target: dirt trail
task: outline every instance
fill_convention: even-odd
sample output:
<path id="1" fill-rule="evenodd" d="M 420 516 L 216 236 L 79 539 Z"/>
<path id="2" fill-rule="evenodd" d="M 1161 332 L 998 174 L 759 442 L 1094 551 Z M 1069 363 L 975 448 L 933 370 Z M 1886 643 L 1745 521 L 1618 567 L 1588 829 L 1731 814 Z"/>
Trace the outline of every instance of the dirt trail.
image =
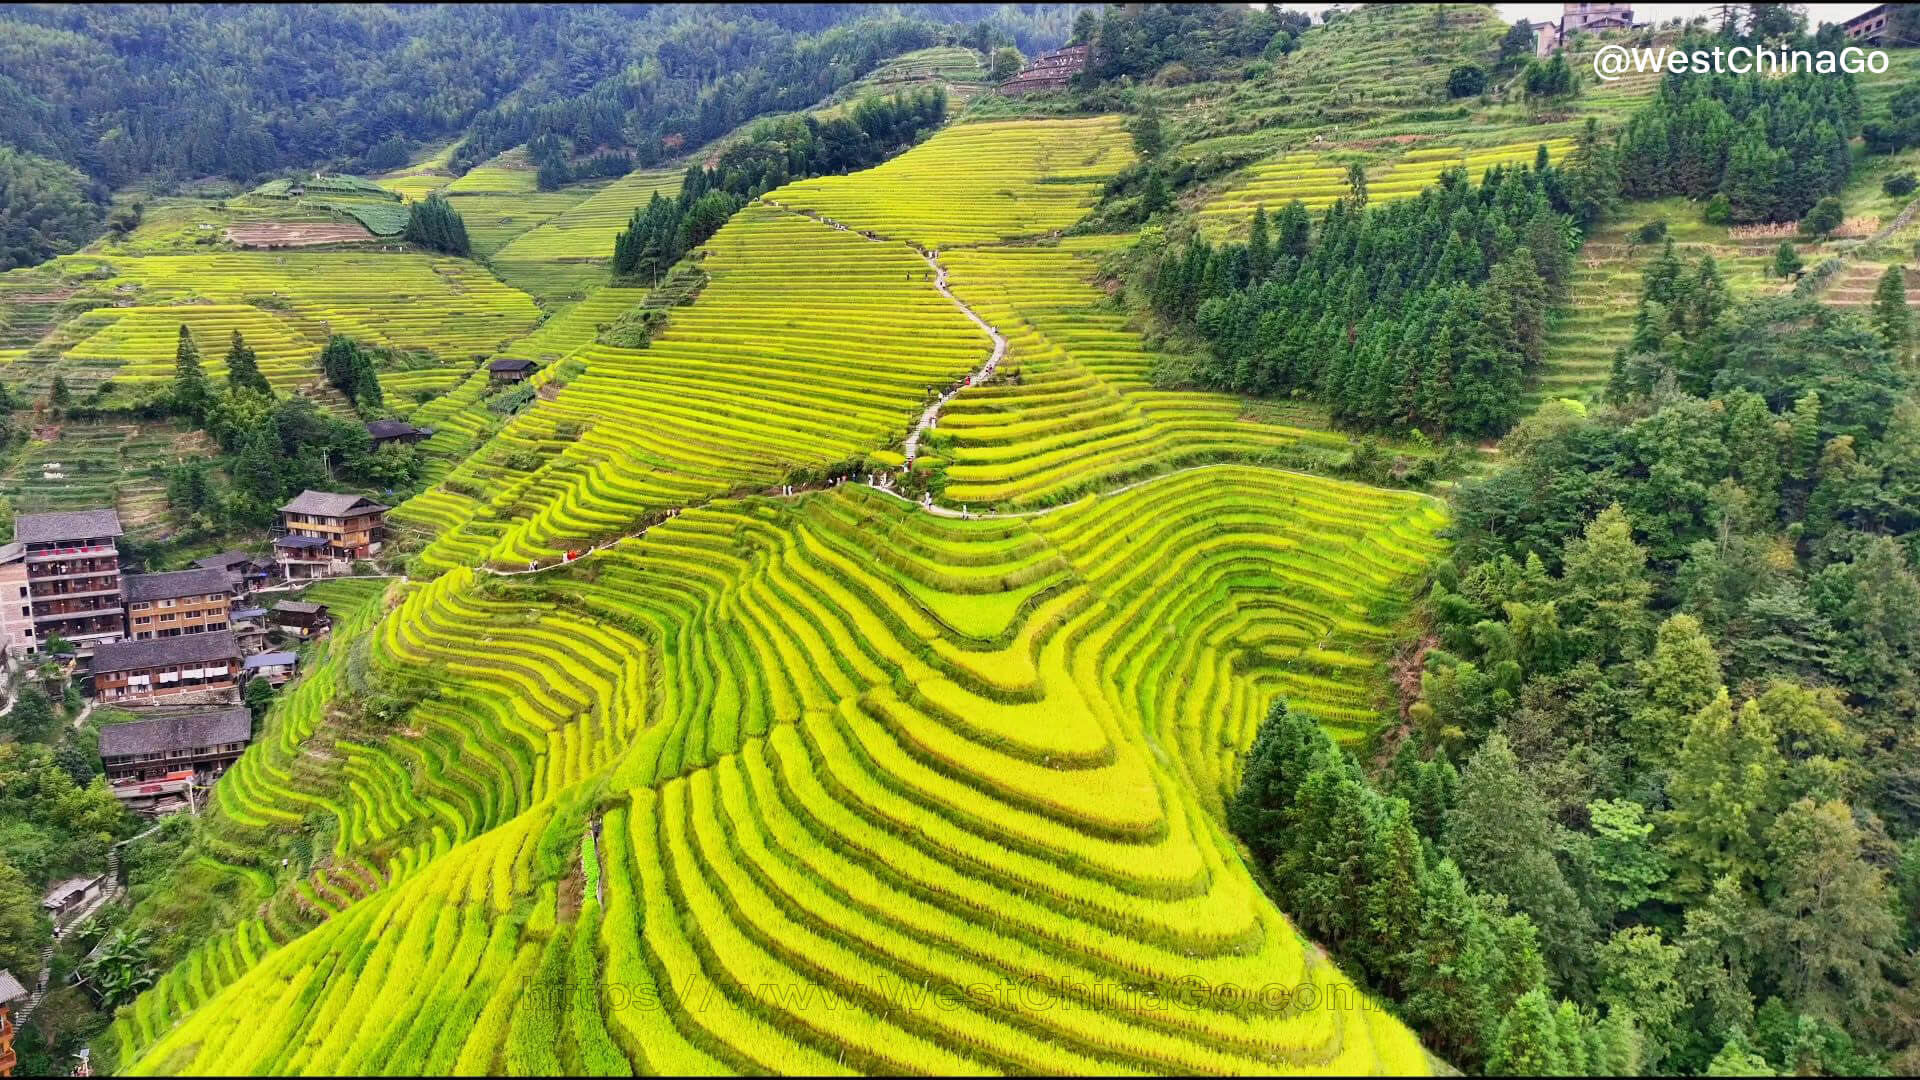
<path id="1" fill-rule="evenodd" d="M 1007 340 L 967 304 L 952 293 L 947 284 L 947 269 L 939 263 L 937 250 L 930 251 L 908 241 L 904 241 L 928 263 L 935 273 L 934 284 L 937 290 L 991 337 L 993 346 L 990 356 L 981 367 L 965 379 L 955 384 L 927 406 L 905 441 L 903 455 L 909 469 L 918 456 L 920 440 L 924 432 L 936 426 L 939 413 L 963 388 L 983 382 L 991 377 L 1007 351 Z M 856 233 L 873 242 L 886 243 L 888 239 L 861 231 L 814 211 L 794 208 L 762 198 L 763 203 L 781 210 L 811 219 L 843 232 Z"/>

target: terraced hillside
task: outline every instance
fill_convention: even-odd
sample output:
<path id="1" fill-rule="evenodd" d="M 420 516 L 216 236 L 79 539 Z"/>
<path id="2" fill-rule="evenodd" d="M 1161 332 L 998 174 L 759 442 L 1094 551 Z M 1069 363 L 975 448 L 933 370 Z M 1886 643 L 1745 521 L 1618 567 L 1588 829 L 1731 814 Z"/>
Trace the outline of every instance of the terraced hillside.
<path id="1" fill-rule="evenodd" d="M 1215 232 L 1243 226 L 1257 207 L 1265 207 L 1270 215 L 1296 199 L 1315 212 L 1350 194 L 1347 165 L 1340 159 L 1357 157 L 1351 152 L 1305 151 L 1287 153 L 1252 165 L 1198 209 L 1201 222 Z M 1497 165 L 1531 164 L 1544 145 L 1552 162 L 1561 159 L 1574 145 L 1570 138 L 1554 138 L 1482 148 L 1422 144 L 1396 152 L 1356 155 L 1373 159 L 1365 164 L 1369 202 L 1385 202 L 1414 197 L 1437 182 L 1441 174 L 1451 168 L 1466 168 L 1469 178 L 1477 182 L 1486 170 Z"/>
<path id="2" fill-rule="evenodd" d="M 552 192 L 480 193 L 449 191 L 449 203 L 463 217 L 475 255 L 490 256 L 497 253 L 516 239 L 583 203 L 595 193 L 595 185 L 583 185 Z"/>
<path id="3" fill-rule="evenodd" d="M 531 401 L 502 421 L 479 372 L 415 413 L 449 452 L 478 447 L 393 520 L 434 534 L 402 583 L 359 583 L 333 640 L 268 717 L 262 737 L 217 789 L 207 871 L 258 902 L 119 1018 L 120 1067 L 135 1074 L 202 1072 L 1427 1072 L 1437 1063 L 1290 926 L 1247 873 L 1221 817 L 1256 724 L 1277 695 L 1351 740 L 1372 732 L 1390 708 L 1381 651 L 1427 565 L 1444 550 L 1438 501 L 1264 467 L 1262 457 L 1327 435 L 1242 422 L 1233 398 L 1148 391 L 1146 351 L 1087 283 L 1103 241 L 1002 245 L 1072 224 L 1131 153 L 1114 120 L 960 126 L 884 167 L 805 190 L 808 207 L 883 240 L 766 203 L 747 207 L 693 256 L 709 283 L 641 350 L 598 344 L 599 329 L 645 296 L 603 287 L 499 351 L 542 363 Z M 926 406 L 992 356 L 1003 337 L 1009 375 L 951 398 L 927 441 L 948 486 L 1039 511 L 987 517 L 933 511 L 856 482 L 776 497 L 775 486 L 880 468 Z M 953 162 L 958 149 L 987 164 L 932 188 L 918 154 Z M 397 700 L 404 713 L 377 722 L 355 702 Z M 560 551 L 639 531 L 567 564 Z"/>
<path id="4" fill-rule="evenodd" d="M 1446 102 L 1445 83 L 1451 68 L 1464 62 L 1490 63 L 1508 26 L 1491 5 L 1357 5 L 1338 20 L 1303 37 L 1298 50 L 1282 58 L 1265 77 L 1227 84 L 1213 83 L 1171 88 L 1159 95 L 1171 111 L 1172 123 L 1194 152 L 1225 149 L 1273 149 L 1297 141 L 1303 129 L 1327 127 L 1347 131 L 1392 118 L 1410 109 L 1429 109 Z"/>
<path id="5" fill-rule="evenodd" d="M 531 333 L 513 341 L 498 355 L 528 359 L 544 366 L 527 380 L 536 389 L 552 382 L 564 369 L 556 364 L 590 345 L 599 332 L 646 298 L 648 289 L 599 286 L 584 299 L 567 306 Z M 408 418 L 415 424 L 434 427 L 436 434 L 423 445 L 435 458 L 434 480 L 439 480 L 457 459 L 495 431 L 506 415 L 493 406 L 506 400 L 503 395 L 513 393 L 494 385 L 485 366 L 478 367 L 452 390 L 426 403 Z"/>
<path id="6" fill-rule="evenodd" d="M 1217 811 L 1266 696 L 1283 691 L 1337 719 L 1372 720 L 1359 675 L 1403 580 L 1434 553 L 1438 508 L 1420 497 L 1231 466 L 1185 474 L 1031 521 L 931 521 L 896 499 L 854 488 L 788 501 L 723 502 L 687 513 L 565 575 L 490 586 L 463 570 L 417 588 L 375 631 L 376 663 L 431 674 L 444 693 L 415 714 L 413 735 L 348 747 L 350 780 L 332 803 L 343 861 L 404 847 L 392 884 L 259 961 L 140 1054 L 135 1071 L 364 1071 L 390 1061 L 421 1069 L 643 1068 L 648 1070 L 1423 1071 L 1422 1051 L 1384 1012 L 1355 1006 L 1274 1011 L 1223 987 L 1337 983 L 1338 975 L 1262 899 L 1232 854 Z M 305 813 L 279 783 L 222 785 L 221 814 L 257 829 Z M 596 973 L 663 1007 L 617 1010 L 558 984 Z M 971 982 L 1016 987 L 1045 975 L 1072 1000 L 1009 993 L 981 1002 L 956 992 Z M 1193 1008 L 1168 1012 L 1145 992 L 1171 993 L 1186 977 Z M 557 994 L 554 1013 L 528 1006 L 523 975 Z M 893 997 L 900 993 L 959 997 L 953 1010 Z M 603 830 L 582 845 L 584 820 L 598 810 Z"/>
<path id="7" fill-rule="evenodd" d="M 423 557 L 435 570 L 483 562 L 522 563 L 625 531 L 645 516 L 725 492 L 782 483 L 792 469 L 847 463 L 906 434 L 907 420 L 932 387 L 954 381 L 985 357 L 986 339 L 930 285 L 927 263 L 902 244 L 879 245 L 771 207 L 745 209 L 709 242 L 703 266 L 712 279 L 695 306 L 675 309 L 668 330 L 644 350 L 592 345 L 578 354 L 586 370 L 552 398 L 521 414 L 436 488 L 402 506 L 393 519 L 441 532 Z M 539 465 L 528 472 L 512 467 L 519 451 L 532 451 Z"/>
<path id="8" fill-rule="evenodd" d="M 620 178 L 514 242 L 498 253 L 501 261 L 584 259 L 606 260 L 611 258 L 614 237 L 626 226 L 634 209 L 644 205 L 656 191 L 667 198 L 678 194 L 682 173 L 667 171 L 637 171 Z"/>
<path id="9" fill-rule="evenodd" d="M 992 122 L 951 126 L 922 145 L 871 170 L 849 176 L 826 176 L 793 182 L 767 194 L 768 202 L 800 211 L 820 214 L 850 227 L 890 238 L 907 238 L 927 249 L 993 241 L 1060 230 L 1080 218 L 1098 195 L 1102 181 L 1135 161 L 1131 140 L 1117 117 L 1098 117 L 1080 120 Z"/>
<path id="10" fill-rule="evenodd" d="M 150 474 L 154 469 L 205 458 L 212 449 L 211 440 L 201 433 L 167 421 L 66 423 L 40 429 L 0 478 L 0 490 L 17 514 L 116 506 L 130 534 L 150 540 L 159 526 L 164 503 L 164 480 Z"/>
<path id="11" fill-rule="evenodd" d="M 481 193 L 533 193 L 537 188 L 537 173 L 524 147 L 513 147 L 479 164 L 447 184 L 443 190 L 448 196 Z"/>
<path id="12" fill-rule="evenodd" d="M 408 411 L 424 396 L 448 392 L 471 372 L 473 364 L 533 329 L 541 316 L 531 299 L 467 260 L 392 254 L 263 252 L 141 257 L 77 255 L 58 260 L 59 272 L 85 278 L 97 290 L 140 302 L 137 306 L 98 309 L 60 326 L 20 359 L 26 365 L 9 374 L 8 382 L 39 392 L 60 371 L 76 391 L 87 391 L 109 377 L 133 385 L 169 378 L 179 324 L 191 326 L 210 374 L 220 375 L 231 330 L 239 328 L 259 355 L 263 373 L 280 389 L 314 381 L 318 351 L 330 333 L 343 334 L 417 355 L 381 376 L 396 409 Z"/>
<path id="13" fill-rule="evenodd" d="M 376 177 L 375 182 L 380 186 L 401 196 L 404 201 L 414 201 L 442 188 L 451 181 L 450 159 L 456 142 L 449 142 L 425 152 L 416 160 L 405 167 Z"/>
<path id="14" fill-rule="evenodd" d="M 635 209 L 646 204 L 655 191 L 668 198 L 677 194 L 683 173 L 671 170 L 641 171 L 630 173 L 512 239 L 492 255 L 491 263 L 500 278 L 546 302 L 563 303 L 580 299 L 588 290 L 605 281 L 615 237 L 626 225 Z"/>
<path id="15" fill-rule="evenodd" d="M 961 46 L 936 46 L 899 55 L 836 94 L 836 98 L 843 101 L 857 101 L 874 94 L 886 95 L 904 91 L 909 92 L 933 85 L 942 87 L 956 106 L 964 104 L 991 88 L 980 52 Z"/>
<path id="16" fill-rule="evenodd" d="M 206 299 L 230 304 L 269 299 L 301 328 L 342 333 L 398 348 L 422 349 L 447 357 L 483 357 L 533 326 L 538 313 L 526 296 L 504 286 L 468 261 L 420 256 L 240 253 L 220 255 L 134 258 L 68 257 L 62 264 L 105 264 L 117 275 L 105 285 L 132 284 L 154 300 Z"/>
<path id="17" fill-rule="evenodd" d="M 1090 258 L 1113 238 L 1086 238 L 1051 247 L 997 247 L 944 251 L 955 292 L 1010 337 L 1009 377 L 961 392 L 946 410 L 929 444 L 943 462 L 946 503 L 1022 507 L 1052 504 L 1140 476 L 1198 463 L 1274 455 L 1297 443 L 1344 447 L 1344 437 L 1303 428 L 1240 421 L 1241 402 L 1223 393 L 1154 391 L 1147 378 L 1152 356 L 1121 312 L 1098 304 L 1105 296 L 1088 282 L 1097 270 Z"/>
<path id="18" fill-rule="evenodd" d="M 226 377 L 225 357 L 233 332 L 240 332 L 257 355 L 260 369 L 272 386 L 284 392 L 317 378 L 316 358 L 322 343 L 308 336 L 300 328 L 275 313 L 243 304 L 183 304 L 168 306 L 97 308 L 74 322 L 74 331 L 93 331 L 68 350 L 66 357 L 70 366 L 99 369 L 100 376 L 135 384 L 172 380 L 180 326 L 188 326 L 202 354 L 205 371 L 214 378 Z M 98 379 L 82 379 L 80 385 L 89 385 Z"/>
<path id="19" fill-rule="evenodd" d="M 1611 376 L 1615 353 L 1630 340 L 1647 265 L 1662 252 L 1662 244 L 1634 243 L 1632 233 L 1644 223 L 1655 220 L 1674 221 L 1675 254 L 1691 269 L 1703 255 L 1711 255 L 1730 292 L 1739 297 L 1784 290 L 1787 284 L 1770 276 L 1770 265 L 1780 239 L 1744 240 L 1732 239 L 1726 226 L 1705 226 L 1682 218 L 1696 211 L 1682 199 L 1635 205 L 1625 220 L 1597 230 L 1576 255 L 1565 308 L 1549 319 L 1544 366 L 1529 392 L 1530 405 L 1554 397 L 1580 399 L 1600 390 Z M 1822 259 L 1824 246 L 1793 237 L 1804 262 L 1810 266 Z"/>

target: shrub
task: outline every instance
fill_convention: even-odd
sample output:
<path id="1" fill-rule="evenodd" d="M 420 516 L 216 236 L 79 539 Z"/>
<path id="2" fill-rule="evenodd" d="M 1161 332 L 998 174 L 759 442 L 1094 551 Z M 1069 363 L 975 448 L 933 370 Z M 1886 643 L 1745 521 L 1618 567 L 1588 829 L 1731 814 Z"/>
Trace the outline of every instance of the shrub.
<path id="1" fill-rule="evenodd" d="M 1158 85 L 1169 87 L 1184 85 L 1193 81 L 1195 77 L 1191 69 L 1182 63 L 1175 62 L 1168 65 L 1161 71 L 1156 80 Z"/>
<path id="2" fill-rule="evenodd" d="M 1664 219 L 1657 219 L 1644 224 L 1634 231 L 1633 238 L 1637 243 L 1646 244 L 1659 243 L 1668 233 L 1668 222 Z"/>
<path id="3" fill-rule="evenodd" d="M 1828 196 L 1819 200 L 1802 221 L 1802 231 L 1810 235 L 1823 236 L 1830 233 L 1844 221 L 1844 212 L 1838 197 Z"/>
<path id="4" fill-rule="evenodd" d="M 1731 216 L 1730 202 L 1724 193 L 1715 193 L 1708 202 L 1703 213 L 1703 221 L 1710 225 L 1724 225 L 1730 220 Z"/>
<path id="5" fill-rule="evenodd" d="M 1920 184 L 1920 180 L 1912 169 L 1891 174 L 1883 181 L 1882 189 L 1885 194 L 1895 197 L 1904 197 L 1913 193 Z"/>
<path id="6" fill-rule="evenodd" d="M 1773 267 L 1774 275 L 1781 278 L 1787 278 L 1799 272 L 1804 267 L 1797 251 L 1790 240 L 1783 240 L 1776 252 Z"/>
<path id="7" fill-rule="evenodd" d="M 1487 87 L 1487 74 L 1484 68 L 1476 64 L 1466 64 L 1454 68 L 1449 75 L 1447 83 L 1447 91 L 1450 98 L 1472 97 L 1481 94 Z"/>

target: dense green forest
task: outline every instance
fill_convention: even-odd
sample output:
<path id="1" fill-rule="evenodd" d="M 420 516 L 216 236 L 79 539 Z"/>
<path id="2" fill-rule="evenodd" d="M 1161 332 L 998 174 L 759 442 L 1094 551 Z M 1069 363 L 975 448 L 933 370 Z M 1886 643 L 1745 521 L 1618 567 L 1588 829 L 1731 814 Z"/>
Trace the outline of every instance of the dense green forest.
<path id="1" fill-rule="evenodd" d="M 1336 749 L 1313 720 L 1277 705 L 1256 740 L 1230 821 L 1264 866 L 1284 907 L 1400 1008 L 1437 1051 L 1464 1068 L 1500 1074 L 1910 1074 L 1920 1063 L 1920 744 L 1910 722 L 1920 691 L 1920 405 L 1903 268 L 1888 268 L 1871 309 L 1856 314 L 1789 293 L 1735 300 L 1711 254 L 1687 263 L 1669 241 L 1646 265 L 1632 331 L 1601 403 L 1550 402 L 1504 438 L 1498 465 L 1456 493 L 1456 549 L 1435 574 L 1403 666 L 1401 723 L 1385 735 L 1371 769 Z M 1586 175 L 1553 205 L 1583 228 L 1603 222 L 1624 197 L 1682 194 L 1731 207 L 1731 221 L 1795 219 L 1845 182 L 1862 111 L 1852 78 L 1668 77 L 1611 147 L 1584 146 Z M 1322 287 L 1253 308 L 1225 277 L 1226 299 L 1192 317 L 1211 349 L 1201 378 L 1268 392 L 1303 386 L 1358 423 L 1382 422 L 1309 369 L 1262 387 L 1259 372 L 1286 371 L 1288 324 L 1338 301 Z M 1898 150 L 1910 101 L 1896 101 L 1872 150 Z M 1344 309 L 1348 348 L 1366 340 L 1365 304 Z M 1317 245 L 1353 229 L 1350 215 L 1327 214 Z M 1396 261 L 1348 254 L 1395 284 Z M 1455 330 L 1420 334 L 1423 356 L 1453 338 Z M 1280 215 L 1282 238 L 1298 234 L 1296 208 Z M 1416 211 L 1368 209 L 1384 225 Z M 1401 400 L 1424 384 L 1407 369 Z"/>
<path id="2" fill-rule="evenodd" d="M 1911 550 L 1920 516 L 1920 398 L 1885 327 L 1907 313 L 1883 307 L 1883 326 L 1803 300 L 1738 303 L 1655 354 L 1625 354 L 1621 368 L 1654 373 L 1589 415 L 1553 404 L 1506 439 L 1511 459 L 1457 499 L 1459 547 L 1433 583 L 1416 700 L 1409 704 L 1397 755 L 1375 791 L 1339 755 L 1298 749 L 1305 736 L 1282 714 L 1256 747 L 1237 813 L 1242 833 L 1269 850 L 1286 903 L 1393 994 L 1443 1051 L 1497 1071 L 1616 1072 L 1620 1059 L 1583 1057 L 1557 1024 L 1592 1036 L 1597 1017 L 1623 1017 L 1637 1031 L 1630 1070 L 1702 1072 L 1757 1061 L 1778 1072 L 1848 1073 L 1914 1061 L 1913 947 L 1920 935 L 1920 745 L 1906 720 L 1920 691 L 1920 585 Z M 1375 860 L 1420 850 L 1397 899 L 1354 878 Z M 1501 934 L 1526 939 L 1538 968 L 1517 978 Z M 1379 903 L 1359 911 L 1313 899 L 1357 893 Z M 1309 791 L 1320 801 L 1311 813 L 1287 809 Z"/>
<path id="3" fill-rule="evenodd" d="M 1179 82 L 1207 76 L 1228 59 L 1264 55 L 1275 58 L 1290 53 L 1310 22 L 1308 15 L 1271 5 L 1197 4 L 1141 4 L 1110 7 L 1097 18 L 1091 12 L 1078 17 L 1072 42 L 1093 44 L 1094 59 L 1085 76 L 1088 84 L 1125 77 L 1138 78 L 1156 74 L 1164 82 Z"/>
<path id="4" fill-rule="evenodd" d="M 1461 169 L 1450 171 L 1418 197 L 1369 210 L 1338 199 L 1325 214 L 1310 246 L 1311 223 L 1303 205 L 1293 202 L 1271 227 L 1263 210 L 1256 211 L 1248 243 L 1214 247 L 1196 236 L 1184 248 L 1161 251 L 1151 264 L 1149 293 L 1154 313 L 1170 324 L 1197 329 L 1208 350 L 1187 374 L 1204 385 L 1252 393 L 1304 392 L 1327 402 L 1335 417 L 1361 426 L 1416 427 L 1432 432 L 1499 433 L 1517 418 L 1525 374 L 1540 361 L 1545 315 L 1569 272 L 1567 204 L 1559 171 L 1545 163 L 1544 151 L 1535 168 L 1494 169 L 1476 186 Z"/>
<path id="5" fill-rule="evenodd" d="M 1769 222 L 1799 219 L 1822 197 L 1839 192 L 1851 168 L 1848 140 L 1861 131 L 1861 108 L 1853 75 L 1816 75 L 1804 72 L 1778 79 L 1725 75 L 1664 77 L 1656 99 L 1633 116 L 1620 140 L 1623 192 L 1634 199 L 1679 195 L 1700 199 L 1722 194 L 1732 222 Z"/>
<path id="6" fill-rule="evenodd" d="M 372 172 L 402 164 L 407 148 L 466 134 L 455 163 L 466 166 L 542 134 L 565 139 L 581 157 L 605 149 L 630 149 L 645 163 L 694 147 L 759 114 L 803 108 L 863 75 L 888 56 L 966 34 L 1032 51 L 1060 43 L 1069 34 L 1074 5 L 908 4 L 879 9 L 857 4 L 656 5 L 358 5 L 336 6 L 218 5 L 10 5 L 0 9 L 0 142 L 71 164 L 113 187 L 161 177 L 223 176 L 245 181 L 277 170 L 323 164 Z"/>
<path id="7" fill-rule="evenodd" d="M 68 165 L 0 144 L 0 271 L 37 264 L 57 254 L 74 250 L 97 235 L 103 215 L 102 196 L 79 171 Z"/>

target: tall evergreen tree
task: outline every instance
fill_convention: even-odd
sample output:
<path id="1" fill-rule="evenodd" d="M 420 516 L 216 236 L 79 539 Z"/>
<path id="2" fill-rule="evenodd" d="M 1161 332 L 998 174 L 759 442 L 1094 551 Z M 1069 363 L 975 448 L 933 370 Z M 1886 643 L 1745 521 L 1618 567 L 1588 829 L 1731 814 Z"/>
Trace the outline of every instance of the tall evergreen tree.
<path id="1" fill-rule="evenodd" d="M 1772 267 L 1775 276 L 1784 279 L 1799 273 L 1802 268 L 1802 260 L 1791 240 L 1783 240 L 1776 251 Z"/>
<path id="2" fill-rule="evenodd" d="M 459 256 L 469 255 L 471 247 L 463 218 L 447 199 L 437 194 L 432 194 L 425 199 L 409 204 L 409 220 L 402 235 L 405 240 L 433 250 Z"/>
<path id="3" fill-rule="evenodd" d="M 1763 834 L 1776 809 L 1784 766 L 1771 723 L 1754 701 L 1736 711 L 1723 688 L 1713 702 L 1696 714 L 1674 764 L 1667 792 L 1672 807 L 1663 817 L 1667 848 L 1675 863 L 1674 893 L 1688 902 L 1700 898 L 1716 878 L 1727 874 L 1744 883 L 1757 882 L 1764 864 Z"/>
<path id="4" fill-rule="evenodd" d="M 1494 1075 L 1525 1076 L 1555 1076 L 1569 1073 L 1557 1030 L 1553 1005 L 1544 990 L 1536 989 L 1522 996 L 1499 1021 L 1487 1061 L 1487 1071 Z"/>
<path id="5" fill-rule="evenodd" d="M 1584 228 L 1589 228 L 1609 217 L 1619 203 L 1621 179 L 1616 152 L 1603 138 L 1594 118 L 1589 118 L 1564 165 L 1566 196 L 1573 219 Z"/>
<path id="6" fill-rule="evenodd" d="M 1769 864 L 1767 954 L 1781 986 L 1810 1013 L 1837 1021 L 1851 1011 L 1873 1008 L 1874 990 L 1883 985 L 1881 967 L 1890 961 L 1897 928 L 1884 872 L 1862 859 L 1861 835 L 1850 807 L 1843 802 L 1802 799 L 1785 809 L 1768 830 Z"/>
<path id="7" fill-rule="evenodd" d="M 1896 356 L 1906 357 L 1910 348 L 1912 333 L 1912 321 L 1907 301 L 1905 267 L 1896 264 L 1887 268 L 1881 277 L 1875 293 L 1872 318 L 1876 329 Z"/>
<path id="8" fill-rule="evenodd" d="M 1549 808 L 1524 776 L 1504 734 L 1491 734 L 1461 771 L 1457 801 L 1446 817 L 1446 850 L 1478 892 L 1504 895 L 1542 930 L 1544 949 L 1560 979 L 1572 978 L 1585 958 L 1592 932 L 1592 920 L 1567 882 L 1556 855 L 1559 846 Z"/>
<path id="9" fill-rule="evenodd" d="M 173 403 L 180 412 L 197 420 L 203 419 L 212 402 L 212 393 L 202 365 L 199 353 L 188 326 L 183 323 L 179 328 L 176 355 L 176 368 L 173 386 Z"/>
<path id="10" fill-rule="evenodd" d="M 272 391 L 269 383 L 259 369 L 255 352 L 247 343 L 239 330 L 232 332 L 230 348 L 226 358 L 228 385 L 234 389 L 247 390 L 270 395 Z"/>

